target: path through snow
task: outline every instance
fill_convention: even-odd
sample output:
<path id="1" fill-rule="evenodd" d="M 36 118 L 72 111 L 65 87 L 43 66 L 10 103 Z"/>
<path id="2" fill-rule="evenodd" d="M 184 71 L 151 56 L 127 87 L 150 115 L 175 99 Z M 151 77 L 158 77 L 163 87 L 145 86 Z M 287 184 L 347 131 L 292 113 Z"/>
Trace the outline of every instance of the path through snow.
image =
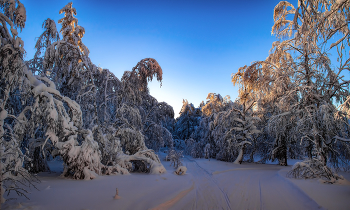
<path id="1" fill-rule="evenodd" d="M 247 164 L 239 165 L 229 164 L 232 168 L 227 170 L 210 172 L 213 168 L 214 161 L 203 160 L 197 160 L 186 156 L 184 163 L 188 169 L 188 174 L 195 183 L 195 187 L 193 191 L 187 194 L 184 198 L 174 205 L 171 209 L 300 209 L 321 209 L 321 207 L 298 188 L 283 177 L 279 176 L 279 171 L 284 167 L 273 165 Z"/>
<path id="2" fill-rule="evenodd" d="M 125 209 L 141 210 L 148 209 L 155 209 L 159 210 L 168 209 L 191 209 L 195 210 L 216 209 L 294 209 L 347 209 L 350 205 L 350 184 L 338 185 L 321 184 L 315 180 L 301 180 L 289 179 L 285 177 L 286 172 L 292 168 L 290 166 L 286 167 L 275 165 L 247 163 L 240 165 L 214 160 L 196 159 L 186 156 L 183 163 L 188 169 L 185 175 L 179 176 L 174 174 L 175 169 L 168 162 L 162 161 L 167 171 L 165 174 L 156 175 L 135 173 L 130 175 L 108 176 L 100 176 L 91 181 L 77 180 L 72 180 L 59 177 L 59 173 L 40 173 L 39 178 L 43 181 L 36 186 L 40 191 L 28 188 L 30 201 L 19 197 L 17 201 L 5 202 L 4 209 L 70 210 L 84 209 L 93 210 L 102 209 L 106 210 Z M 117 187 L 119 191 L 120 199 L 113 199 Z M 346 178 L 350 180 L 350 173 L 345 173 Z M 164 159 L 165 154 L 161 153 L 159 158 Z"/>

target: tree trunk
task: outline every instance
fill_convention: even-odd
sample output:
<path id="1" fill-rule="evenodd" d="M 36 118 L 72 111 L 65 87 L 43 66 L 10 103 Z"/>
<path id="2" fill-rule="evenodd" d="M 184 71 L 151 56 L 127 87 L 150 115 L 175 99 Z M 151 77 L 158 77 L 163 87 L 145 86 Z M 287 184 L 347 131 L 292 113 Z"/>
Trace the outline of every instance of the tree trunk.
<path id="1" fill-rule="evenodd" d="M 256 148 L 255 146 L 250 154 L 250 157 L 249 162 L 254 162 L 254 156 L 256 149 Z"/>
<path id="2" fill-rule="evenodd" d="M 320 137 L 321 136 L 316 135 L 315 138 L 316 142 L 316 146 L 317 154 L 320 158 L 321 162 L 322 162 L 323 166 L 326 166 L 327 162 L 327 159 L 326 154 L 323 149 L 322 144 Z"/>
<path id="3" fill-rule="evenodd" d="M 281 148 L 279 152 L 278 158 L 279 162 L 279 165 L 283 166 L 287 166 L 287 145 L 286 138 L 287 137 L 283 136 L 281 138 L 281 146 L 280 146 Z"/>
<path id="4" fill-rule="evenodd" d="M 311 160 L 312 158 L 312 153 L 313 145 L 311 141 L 309 139 L 308 143 L 309 141 L 309 145 L 306 147 L 307 151 L 308 158 Z"/>
<path id="5" fill-rule="evenodd" d="M 243 160 L 243 158 L 245 147 L 245 143 L 240 149 L 240 150 L 239 154 L 237 158 L 234 162 L 236 164 L 241 164 Z"/>
<path id="6" fill-rule="evenodd" d="M 48 172 L 50 171 L 50 169 L 46 159 L 43 155 L 40 147 L 36 147 L 34 150 L 32 159 L 33 161 L 28 164 L 32 164 L 29 166 L 28 165 L 29 170 L 28 171 L 32 172 L 30 173 Z"/>
<path id="7" fill-rule="evenodd" d="M 3 201 L 4 201 L 2 189 L 3 187 L 2 183 L 3 181 L 2 166 L 3 165 L 1 162 L 0 166 L 0 210 L 1 210 L 1 206 Z M 2 163 L 1 159 L 2 160 L 3 153 L 2 146 L 1 144 L 0 145 L 0 160 Z M 1 143 L 2 143 L 1 140 L 2 142 L 2 138 L 0 138 L 0 143 Z"/>

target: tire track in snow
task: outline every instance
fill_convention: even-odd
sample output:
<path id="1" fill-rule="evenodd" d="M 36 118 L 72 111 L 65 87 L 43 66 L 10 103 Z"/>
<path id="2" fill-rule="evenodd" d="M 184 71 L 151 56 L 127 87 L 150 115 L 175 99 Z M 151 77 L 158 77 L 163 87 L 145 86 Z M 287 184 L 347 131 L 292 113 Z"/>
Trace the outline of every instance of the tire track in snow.
<path id="1" fill-rule="evenodd" d="M 206 179 L 211 181 L 221 192 L 226 202 L 227 207 L 226 209 L 232 209 L 231 206 L 230 199 L 229 199 L 227 194 L 218 184 L 214 178 L 213 180 L 213 174 L 209 173 L 207 170 L 202 167 L 194 160 L 187 157 L 185 157 L 189 162 L 190 163 L 194 163 L 194 166 L 198 168 L 200 170 L 196 170 L 199 172 L 203 172 L 201 173 L 204 174 Z M 197 193 L 198 189 L 198 186 L 196 189 L 196 198 L 198 197 Z M 195 201 L 196 206 L 197 208 L 197 198 Z M 222 208 L 224 209 L 226 208 Z"/>

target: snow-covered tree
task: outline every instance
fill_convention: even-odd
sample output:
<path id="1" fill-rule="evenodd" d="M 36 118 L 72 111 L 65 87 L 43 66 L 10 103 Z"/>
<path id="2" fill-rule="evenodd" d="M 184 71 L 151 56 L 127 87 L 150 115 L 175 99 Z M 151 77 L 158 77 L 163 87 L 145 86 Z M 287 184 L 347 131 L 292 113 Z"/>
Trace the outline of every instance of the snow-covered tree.
<path id="1" fill-rule="evenodd" d="M 252 145 L 252 142 L 256 144 L 253 140 L 254 135 L 261 132 L 256 128 L 255 123 L 260 119 L 253 115 L 252 107 L 255 102 L 242 100 L 244 104 L 232 106 L 231 110 L 221 112 L 217 115 L 215 120 L 211 126 L 216 126 L 213 130 L 213 135 L 218 137 L 218 143 L 220 150 L 217 156 L 220 159 L 228 161 L 232 161 L 234 157 L 236 158 L 234 162 L 241 164 L 243 160 L 243 156 L 247 145 Z M 220 135 L 221 132 L 224 135 Z"/>
<path id="2" fill-rule="evenodd" d="M 309 159 L 317 158 L 326 170 L 327 163 L 330 163 L 329 158 L 333 158 L 332 162 L 339 162 L 336 157 L 340 157 L 339 146 L 336 142 L 338 138 L 343 145 L 347 145 L 349 124 L 345 112 L 336 108 L 334 104 L 344 102 L 348 96 L 349 81 L 344 79 L 342 75 L 349 70 L 350 61 L 346 53 L 349 48 L 349 33 L 348 22 L 350 1 L 331 1 L 299 0 L 297 8 L 286 1 L 282 1 L 274 8 L 274 24 L 271 32 L 276 35 L 279 41 L 275 42 L 268 58 L 264 61 L 254 62 L 251 66 L 243 68 L 232 78 L 243 86 L 258 103 L 256 109 L 265 115 L 269 126 L 269 133 L 274 136 L 275 142 L 270 150 L 272 157 L 276 157 L 280 160 L 280 164 L 286 165 L 285 161 L 291 149 L 300 150 L 300 147 L 295 147 L 296 144 L 301 144 Z M 331 60 L 329 55 L 334 52 L 337 56 L 337 61 Z M 293 154 L 300 153 L 300 151 L 292 151 Z M 332 65 L 336 65 L 335 69 Z"/>
<path id="3" fill-rule="evenodd" d="M 199 123 L 201 116 L 201 111 L 199 108 L 195 108 L 193 104 L 188 102 L 187 100 L 183 100 L 183 105 L 180 112 L 180 116 L 176 119 L 174 131 L 176 138 L 178 138 L 184 140 L 190 138 L 191 135 L 195 130 Z"/>
<path id="4" fill-rule="evenodd" d="M 201 142 L 198 142 L 192 138 L 190 138 L 185 140 L 185 146 L 186 144 L 185 152 L 186 154 L 191 156 L 195 158 L 202 158 L 203 156 L 203 150 L 201 144 Z"/>
<path id="5" fill-rule="evenodd" d="M 213 93 L 209 93 L 206 99 L 207 99 L 207 101 L 204 105 L 204 102 L 201 107 L 201 110 L 204 116 L 209 116 L 215 113 L 226 110 L 230 107 L 231 103 L 230 96 L 225 96 L 224 98 L 219 94 Z"/>
<path id="6" fill-rule="evenodd" d="M 147 147 L 151 148 L 157 151 L 166 144 L 169 148 L 173 148 L 173 142 L 172 135 L 168 129 L 167 124 L 170 120 L 174 118 L 174 112 L 171 106 L 164 102 L 159 102 L 153 97 L 148 94 L 143 96 L 142 104 L 141 109 L 144 113 L 143 122 L 143 127 L 144 125 L 143 132 L 146 137 L 146 143 Z"/>
<path id="7" fill-rule="evenodd" d="M 30 60 L 26 62 L 28 66 L 28 67 L 33 73 L 35 75 L 45 76 L 50 78 L 51 74 L 51 72 L 47 70 L 44 69 L 43 62 L 43 55 L 45 52 L 47 47 L 51 45 L 52 43 L 57 41 L 60 39 L 59 34 L 57 31 L 56 25 L 53 19 L 48 18 L 43 22 L 42 26 L 45 30 L 44 31 L 37 39 L 35 46 L 36 52 L 33 59 Z"/>
<path id="8" fill-rule="evenodd" d="M 290 53 L 286 50 L 287 48 L 286 43 L 278 41 L 274 42 L 270 51 L 270 55 L 263 61 L 254 62 L 252 65 L 240 68 L 238 72 L 232 76 L 232 81 L 234 84 L 240 84 L 240 96 L 246 98 L 246 100 L 255 100 L 257 103 L 254 108 L 257 115 L 259 115 L 262 120 L 260 126 L 264 137 L 258 139 L 257 143 L 262 142 L 259 147 L 264 151 L 257 152 L 263 157 L 263 161 L 277 158 L 282 166 L 287 164 L 287 151 L 291 148 L 289 142 L 295 142 L 295 139 L 290 138 L 293 125 L 288 124 L 286 128 L 286 122 L 293 122 L 292 114 L 279 115 L 279 113 L 283 113 L 289 111 L 290 104 L 298 100 L 295 94 L 286 95 L 288 90 L 295 88 L 293 81 L 295 63 Z M 274 129 L 267 129 L 268 124 L 272 128 Z M 282 97 L 286 98 L 283 100 L 278 100 Z M 293 155 L 297 151 L 292 151 Z M 270 146 L 266 147 L 268 143 Z"/>
<path id="9" fill-rule="evenodd" d="M 210 145 L 209 152 L 211 158 L 217 158 L 221 160 L 230 161 L 226 155 L 221 156 L 219 153 L 225 151 L 230 154 L 227 156 L 234 155 L 227 150 L 223 149 L 224 142 L 223 138 L 224 134 L 228 128 L 229 125 L 224 121 L 230 119 L 223 117 L 228 110 L 233 107 L 233 102 L 231 101 L 229 96 L 223 97 L 219 94 L 213 93 L 209 93 L 207 97 L 206 103 L 202 102 L 200 106 L 203 114 L 199 125 L 191 137 L 200 142 L 201 149 L 205 151 L 205 146 L 209 144 Z"/>
<path id="10" fill-rule="evenodd" d="M 170 165 L 173 165 L 174 168 L 177 168 L 182 165 L 183 151 L 177 151 L 174 149 L 170 149 L 168 152 L 168 153 L 165 159 L 168 161 L 170 161 Z"/>
<path id="11" fill-rule="evenodd" d="M 142 125 L 141 116 L 138 109 L 129 106 L 123 103 L 122 107 L 117 110 L 117 119 L 116 126 L 118 129 L 115 134 L 120 138 L 123 149 L 126 154 L 135 154 L 137 151 L 147 149 L 144 140 L 144 136 L 142 133 Z"/>
<path id="12" fill-rule="evenodd" d="M 82 38 L 85 32 L 84 28 L 78 25 L 78 20 L 73 16 L 77 13 L 70 3 L 60 10 L 60 14 L 64 13 L 65 17 L 59 20 L 62 25 L 61 32 L 63 39 L 52 40 L 56 42 L 44 42 L 57 34 L 54 25 L 49 19 L 44 22 L 45 31 L 37 41 L 44 44 L 36 46 L 38 53 L 44 46 L 45 54 L 43 61 L 42 70 L 37 70 L 35 65 L 29 62 L 33 72 L 46 72 L 42 77 L 45 83 L 51 83 L 53 88 L 57 88 L 64 99 L 68 99 L 75 103 L 79 106 L 80 118 L 79 125 L 74 124 L 73 132 L 58 141 L 51 152 L 52 156 L 61 155 L 66 165 L 63 175 L 77 179 L 89 179 L 101 174 L 129 173 L 131 171 L 140 170 L 146 172 L 157 170 L 164 171 L 156 154 L 145 146 L 144 121 L 143 117 L 142 98 L 148 94 L 147 84 L 155 75 L 160 82 L 162 78 L 162 71 L 156 60 L 149 58 L 141 60 L 132 70 L 125 72 L 121 80 L 116 77 L 107 69 L 99 68 L 90 61 L 88 48 L 82 43 Z M 152 115 L 156 113 L 166 113 L 167 104 L 159 103 L 158 108 L 153 110 Z M 168 143 L 172 141 L 171 136 L 167 130 L 161 127 L 162 135 Z M 64 102 L 62 107 L 70 108 L 68 102 Z M 157 124 L 152 122 L 148 119 L 149 124 Z M 43 76 L 48 76 L 49 80 Z"/>
<path id="13" fill-rule="evenodd" d="M 335 107 L 332 103 L 345 101 L 349 94 L 348 90 L 350 81 L 342 79 L 341 74 L 349 69 L 350 61 L 345 53 L 349 48 L 349 29 L 348 22 L 350 1 L 337 1 L 321 2 L 310 0 L 307 1 L 300 1 L 297 8 L 287 2 L 281 2 L 275 8 L 274 15 L 275 23 L 272 29 L 273 33 L 280 37 L 288 35 L 292 38 L 285 41 L 290 51 L 296 52 L 295 65 L 295 75 L 293 79 L 296 87 L 287 92 L 287 95 L 297 95 L 301 98 L 291 105 L 295 114 L 299 119 L 296 129 L 300 132 L 301 138 L 311 142 L 316 151 L 317 156 L 326 168 L 329 152 L 333 150 L 333 146 L 338 134 L 342 135 L 343 138 L 348 135 L 344 130 L 348 121 L 344 118 L 336 116 L 343 115 Z M 331 61 L 328 56 L 333 47 L 337 47 L 338 57 L 338 65 L 337 70 L 331 68 Z M 290 20 L 286 19 L 288 14 L 292 14 L 294 19 Z M 333 39 L 337 39 L 333 44 L 328 43 Z"/>
<path id="14" fill-rule="evenodd" d="M 210 160 L 210 145 L 208 142 L 204 148 L 204 156 L 205 158 Z"/>
<path id="15" fill-rule="evenodd" d="M 228 136 L 233 137 L 235 133 L 231 133 L 225 137 L 225 133 L 236 123 L 232 120 L 235 116 L 235 113 L 231 112 L 222 111 L 211 115 L 211 117 L 203 118 L 199 128 L 204 127 L 209 131 L 207 132 L 202 132 L 201 142 L 203 146 L 210 144 L 210 152 L 211 157 L 219 160 L 232 162 L 234 160 L 235 152 L 235 146 L 232 138 L 228 138 Z"/>
<path id="16" fill-rule="evenodd" d="M 23 185 L 30 186 L 33 184 L 33 177 L 23 167 L 23 163 L 26 157 L 20 149 L 21 139 L 19 139 L 14 130 L 14 126 L 19 119 L 16 115 L 21 110 L 22 106 L 19 96 L 14 96 L 14 93 L 18 93 L 21 91 L 19 87 L 23 81 L 24 73 L 24 68 L 23 57 L 24 51 L 23 47 L 24 43 L 18 35 L 17 29 L 24 29 L 26 18 L 26 12 L 23 4 L 17 0 L 11 1 L 0 1 L 0 79 L 0 153 L 0 206 L 5 200 L 3 196 L 6 192 L 14 191 L 21 196 L 26 196 L 27 191 L 23 187 Z"/>
<path id="17" fill-rule="evenodd" d="M 98 124 L 103 125 L 101 124 L 108 125 L 113 124 L 115 121 L 116 112 L 119 107 L 121 103 L 122 98 L 121 93 L 122 95 L 122 83 L 110 70 L 106 69 L 96 68 L 99 70 L 94 72 L 93 77 L 95 81 L 95 84 L 97 88 L 96 100 L 97 106 Z"/>
<path id="18" fill-rule="evenodd" d="M 240 111 L 245 107 L 236 102 L 232 102 L 228 97 L 222 98 L 220 94 L 208 93 L 207 102 L 202 104 L 199 109 L 203 112 L 203 116 L 197 117 L 199 123 L 190 135 L 190 138 L 185 141 L 186 146 L 185 153 L 193 156 L 194 157 L 202 157 L 206 155 L 209 158 L 214 158 L 225 161 L 234 161 L 238 156 L 240 149 L 243 151 L 246 146 L 241 144 L 243 142 L 251 144 L 250 141 L 255 142 L 255 134 L 258 133 L 255 125 L 257 118 L 252 115 L 251 105 L 242 112 Z M 184 101 L 183 111 L 189 110 L 187 113 L 191 110 L 195 110 L 194 106 L 188 105 L 188 101 Z M 177 120 L 177 128 L 178 130 L 181 120 L 181 115 Z M 251 155 L 252 157 L 255 151 L 252 150 Z M 182 123 L 186 129 L 186 124 Z M 256 143 L 254 143 L 254 147 L 256 147 Z"/>
<path id="19" fill-rule="evenodd" d="M 97 123 L 97 107 L 96 100 L 97 88 L 95 84 L 94 74 L 99 71 L 97 67 L 91 61 L 89 57 L 89 49 L 83 44 L 82 39 L 85 32 L 84 28 L 78 25 L 78 20 L 73 16 L 77 14 L 75 8 L 72 7 L 72 3 L 68 3 L 65 7 L 60 10 L 60 14 L 64 13 L 65 17 L 57 21 L 63 25 L 60 31 L 62 35 L 62 39 L 52 43 L 51 45 L 46 48 L 43 64 L 45 69 L 49 72 L 51 79 L 56 85 L 61 94 L 77 101 L 80 105 L 83 111 L 84 127 L 87 128 L 92 129 L 93 125 Z M 56 33 L 52 23 L 50 23 L 50 34 L 55 35 Z M 45 30 L 41 37 L 49 31 Z M 37 51 L 39 50 L 37 46 Z"/>
<path id="20" fill-rule="evenodd" d="M 88 56 L 89 52 L 88 48 L 83 44 L 81 40 L 85 32 L 84 28 L 78 25 L 78 19 L 73 16 L 77 14 L 76 9 L 72 7 L 72 2 L 70 2 L 58 12 L 60 14 L 64 13 L 65 17 L 59 20 L 58 23 L 62 24 L 62 27 L 60 31 L 62 34 L 64 42 L 65 41 L 75 46 L 78 46 L 80 50 L 84 55 Z"/>

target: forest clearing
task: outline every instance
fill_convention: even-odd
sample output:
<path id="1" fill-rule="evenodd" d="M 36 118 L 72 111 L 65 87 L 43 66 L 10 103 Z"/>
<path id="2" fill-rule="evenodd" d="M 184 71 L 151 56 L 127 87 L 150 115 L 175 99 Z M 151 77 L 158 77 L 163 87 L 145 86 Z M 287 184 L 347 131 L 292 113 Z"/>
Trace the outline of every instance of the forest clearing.
<path id="1" fill-rule="evenodd" d="M 166 71 L 155 58 L 146 57 L 139 60 L 131 70 L 125 70 L 119 79 L 113 71 L 92 63 L 90 50 L 83 42 L 83 37 L 87 35 L 85 28 L 78 24 L 77 12 L 71 1 L 58 11 L 60 18 L 57 22 L 53 19 L 42 20 L 42 31 L 36 35 L 33 57 L 27 58 L 23 40 L 20 36 L 26 25 L 28 11 L 20 0 L 0 0 L 0 208 L 9 209 L 280 209 L 348 209 L 350 202 L 350 76 L 350 0 L 298 0 L 295 5 L 287 1 L 280 1 L 270 11 L 273 19 L 271 34 L 275 38 L 265 60 L 252 61 L 234 70 L 228 79 L 237 89 L 237 97 L 233 101 L 229 95 L 224 97 L 217 93 L 209 92 L 205 100 L 196 106 L 184 98 L 178 115 L 169 103 L 159 101 L 151 95 L 150 84 L 156 81 L 161 86 L 166 81 L 163 77 Z M 196 4 L 198 15 L 210 7 L 207 1 L 203 8 Z M 196 76 L 202 77 L 210 74 L 209 70 L 197 71 Z M 186 85 L 177 80 L 174 90 Z M 155 27 L 161 22 L 157 22 L 146 27 Z M 192 76 L 184 74 L 184 81 Z M 217 4 L 225 12 L 223 5 Z M 154 4 L 166 7 L 159 2 Z M 161 16 L 169 17 L 160 12 Z"/>

